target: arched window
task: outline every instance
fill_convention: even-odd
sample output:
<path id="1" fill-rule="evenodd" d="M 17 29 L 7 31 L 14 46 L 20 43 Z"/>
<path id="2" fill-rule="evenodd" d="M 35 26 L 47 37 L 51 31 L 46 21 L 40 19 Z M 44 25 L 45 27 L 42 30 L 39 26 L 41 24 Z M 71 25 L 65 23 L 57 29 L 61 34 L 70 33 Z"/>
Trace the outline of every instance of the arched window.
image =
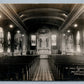
<path id="1" fill-rule="evenodd" d="M 8 44 L 10 44 L 11 36 L 10 32 L 9 31 L 7 36 Z"/>
<path id="2" fill-rule="evenodd" d="M 31 35 L 31 46 L 36 46 L 36 35 Z"/>
<path id="3" fill-rule="evenodd" d="M 39 42 L 39 47 L 42 47 L 42 39 L 40 37 Z"/>
<path id="4" fill-rule="evenodd" d="M 11 51 L 10 46 L 11 35 L 10 32 L 8 32 L 7 37 L 8 43 L 8 47 L 7 52 L 10 52 Z"/>
<path id="5" fill-rule="evenodd" d="M 52 46 L 56 46 L 56 35 L 52 35 L 51 37 L 52 41 Z"/>
<path id="6" fill-rule="evenodd" d="M 3 52 L 3 43 L 4 35 L 3 30 L 0 26 L 0 52 Z"/>
<path id="7" fill-rule="evenodd" d="M 78 30 L 76 37 L 76 47 L 78 52 L 80 52 L 80 32 Z"/>

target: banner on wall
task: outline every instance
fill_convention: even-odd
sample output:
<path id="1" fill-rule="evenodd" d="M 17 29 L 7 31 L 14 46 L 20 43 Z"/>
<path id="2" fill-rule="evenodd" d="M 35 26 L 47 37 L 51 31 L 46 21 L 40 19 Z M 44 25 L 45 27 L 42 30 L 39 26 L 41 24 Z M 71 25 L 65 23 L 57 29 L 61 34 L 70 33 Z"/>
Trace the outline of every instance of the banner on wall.
<path id="1" fill-rule="evenodd" d="M 31 46 L 36 46 L 36 35 L 31 35 Z"/>

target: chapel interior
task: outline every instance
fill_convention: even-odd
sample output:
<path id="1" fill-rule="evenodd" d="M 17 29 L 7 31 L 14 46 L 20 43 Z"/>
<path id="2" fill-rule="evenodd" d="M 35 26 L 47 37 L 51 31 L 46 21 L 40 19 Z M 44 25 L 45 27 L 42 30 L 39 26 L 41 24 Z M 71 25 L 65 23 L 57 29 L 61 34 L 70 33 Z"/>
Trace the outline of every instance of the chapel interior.
<path id="1" fill-rule="evenodd" d="M 0 4 L 0 81 L 80 81 L 84 81 L 84 33 L 84 4 L 41 4 L 37 3 L 39 4 Z"/>

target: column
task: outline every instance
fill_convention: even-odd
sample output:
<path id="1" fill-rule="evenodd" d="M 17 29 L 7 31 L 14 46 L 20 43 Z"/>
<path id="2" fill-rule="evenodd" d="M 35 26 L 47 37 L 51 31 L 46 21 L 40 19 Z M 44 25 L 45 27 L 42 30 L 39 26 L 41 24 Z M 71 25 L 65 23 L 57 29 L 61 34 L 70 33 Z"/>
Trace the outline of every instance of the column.
<path id="1" fill-rule="evenodd" d="M 14 36 L 15 36 L 14 32 L 10 32 L 11 34 L 11 43 L 10 41 L 11 45 L 11 51 L 13 57 L 14 55 Z"/>
<path id="2" fill-rule="evenodd" d="M 3 27 L 4 35 L 4 43 L 3 44 L 4 54 L 7 55 L 7 49 L 8 45 L 7 38 L 8 31 L 4 28 Z"/>

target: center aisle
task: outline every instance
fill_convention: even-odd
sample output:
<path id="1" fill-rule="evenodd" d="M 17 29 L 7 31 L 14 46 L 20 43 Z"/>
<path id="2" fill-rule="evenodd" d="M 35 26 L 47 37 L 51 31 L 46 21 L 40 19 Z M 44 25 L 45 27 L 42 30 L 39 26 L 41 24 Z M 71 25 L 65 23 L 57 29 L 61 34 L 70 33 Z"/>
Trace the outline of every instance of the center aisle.
<path id="1" fill-rule="evenodd" d="M 50 70 L 48 62 L 48 59 L 40 59 L 39 66 L 36 72 L 34 73 L 37 75 L 34 75 L 33 81 L 52 81 L 53 80 L 51 71 Z"/>

